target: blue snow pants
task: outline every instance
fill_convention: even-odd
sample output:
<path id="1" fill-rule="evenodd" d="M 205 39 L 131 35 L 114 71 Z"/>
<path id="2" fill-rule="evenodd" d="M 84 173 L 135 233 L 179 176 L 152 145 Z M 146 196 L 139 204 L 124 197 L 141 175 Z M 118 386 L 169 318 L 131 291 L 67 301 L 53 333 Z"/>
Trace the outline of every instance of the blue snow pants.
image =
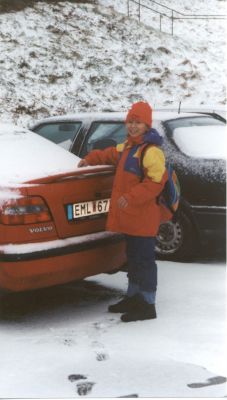
<path id="1" fill-rule="evenodd" d="M 127 295 L 130 297 L 136 294 L 141 294 L 146 301 L 151 304 L 155 304 L 155 299 L 157 287 L 157 265 L 155 261 L 155 237 L 145 237 L 137 236 L 125 235 L 126 243 L 126 249 L 128 268 L 128 288 Z"/>

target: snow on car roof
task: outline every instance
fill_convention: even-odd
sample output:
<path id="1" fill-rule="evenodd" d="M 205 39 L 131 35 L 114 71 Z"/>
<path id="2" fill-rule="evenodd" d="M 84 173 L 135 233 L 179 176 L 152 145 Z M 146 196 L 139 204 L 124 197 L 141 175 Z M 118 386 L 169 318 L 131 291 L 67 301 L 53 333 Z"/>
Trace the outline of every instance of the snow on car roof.
<path id="1" fill-rule="evenodd" d="M 12 125 L 0 123 L 0 186 L 27 182 L 31 180 L 62 173 L 70 172 L 75 170 L 80 158 L 65 150 L 59 146 L 29 130 Z"/>
<path id="2" fill-rule="evenodd" d="M 121 121 L 125 119 L 127 112 L 83 112 L 81 113 L 77 113 L 51 117 L 45 118 L 35 122 L 35 124 L 31 127 L 33 128 L 38 125 L 42 123 L 53 122 L 63 121 L 84 120 L 92 120 L 90 121 L 97 120 L 117 120 Z M 165 121 L 165 120 L 183 117 L 196 116 L 201 115 L 201 113 L 180 113 L 180 114 L 176 111 L 165 110 L 161 111 L 155 110 L 153 112 L 153 120 L 161 121 Z"/>

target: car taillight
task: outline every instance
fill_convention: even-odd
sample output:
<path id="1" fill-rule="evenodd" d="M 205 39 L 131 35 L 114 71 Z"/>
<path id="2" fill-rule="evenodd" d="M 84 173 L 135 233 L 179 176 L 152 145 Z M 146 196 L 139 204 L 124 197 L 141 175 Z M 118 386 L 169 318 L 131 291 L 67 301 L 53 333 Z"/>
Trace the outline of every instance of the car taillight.
<path id="1" fill-rule="evenodd" d="M 0 223 L 7 225 L 16 225 L 29 224 L 49 221 L 52 219 L 48 208 L 45 202 L 42 198 L 38 197 L 21 197 L 21 198 L 10 200 L 5 203 L 0 209 Z"/>

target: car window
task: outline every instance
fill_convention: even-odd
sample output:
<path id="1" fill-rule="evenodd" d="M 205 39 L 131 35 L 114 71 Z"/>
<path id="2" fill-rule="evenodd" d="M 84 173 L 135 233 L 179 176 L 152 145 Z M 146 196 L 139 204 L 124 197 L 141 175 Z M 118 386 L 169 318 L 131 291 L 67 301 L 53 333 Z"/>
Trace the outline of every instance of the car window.
<path id="1" fill-rule="evenodd" d="M 221 125 L 225 125 L 223 121 L 216 119 L 211 116 L 202 116 L 198 117 L 188 117 L 171 120 L 167 121 L 166 124 L 168 127 L 171 133 L 177 128 L 185 127 L 198 126 L 202 126 Z"/>
<path id="2" fill-rule="evenodd" d="M 225 123 L 212 117 L 187 118 L 174 120 L 166 122 L 171 138 L 177 147 L 185 154 L 191 157 L 213 159 L 221 159 L 226 158 L 225 152 L 226 150 L 226 138 Z"/>
<path id="3" fill-rule="evenodd" d="M 126 130 L 124 122 L 94 122 L 91 127 L 89 131 L 86 139 L 84 143 L 81 156 L 83 157 L 92 150 L 97 149 L 103 149 L 111 146 L 115 146 L 120 143 L 124 142 L 126 138 Z"/>
<path id="4" fill-rule="evenodd" d="M 62 122 L 60 123 L 51 123 L 42 125 L 34 129 L 35 132 L 45 138 L 59 145 L 64 148 L 64 149 L 69 150 L 73 142 L 76 135 L 80 128 L 81 124 L 81 122 Z"/>

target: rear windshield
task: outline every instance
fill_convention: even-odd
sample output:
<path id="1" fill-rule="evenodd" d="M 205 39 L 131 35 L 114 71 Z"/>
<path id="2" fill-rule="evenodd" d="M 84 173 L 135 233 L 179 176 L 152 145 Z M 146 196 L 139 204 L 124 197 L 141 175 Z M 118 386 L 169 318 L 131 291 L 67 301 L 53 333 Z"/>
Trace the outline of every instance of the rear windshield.
<path id="1" fill-rule="evenodd" d="M 226 125 L 223 121 L 216 119 L 211 116 L 202 116 L 198 117 L 188 117 L 171 120 L 167 121 L 166 124 L 169 128 L 172 133 L 176 128 L 182 127 L 201 126 L 220 125 Z"/>
<path id="2" fill-rule="evenodd" d="M 64 149 L 69 150 L 81 126 L 81 122 L 63 122 L 59 123 L 47 123 L 38 127 L 34 129 L 34 131 L 43 137 L 59 145 L 64 148 Z"/>
<path id="3" fill-rule="evenodd" d="M 205 116 L 203 117 L 199 117 L 181 118 L 164 122 L 167 128 L 167 134 L 178 148 L 181 152 L 191 157 L 201 158 L 224 159 L 226 158 L 226 136 L 225 123 L 212 117 Z"/>

